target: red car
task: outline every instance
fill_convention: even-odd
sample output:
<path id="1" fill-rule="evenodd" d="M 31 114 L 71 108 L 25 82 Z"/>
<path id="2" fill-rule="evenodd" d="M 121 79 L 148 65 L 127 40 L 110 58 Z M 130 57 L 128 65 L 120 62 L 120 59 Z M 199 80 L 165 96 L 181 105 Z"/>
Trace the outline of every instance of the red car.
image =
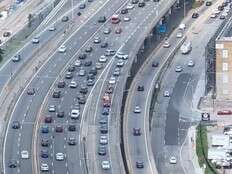
<path id="1" fill-rule="evenodd" d="M 45 116 L 44 121 L 46 123 L 51 123 L 52 121 L 52 117 L 50 116 Z"/>
<path id="2" fill-rule="evenodd" d="M 221 110 L 223 111 L 219 111 L 218 110 L 217 115 L 232 115 L 232 111 L 230 110 Z"/>

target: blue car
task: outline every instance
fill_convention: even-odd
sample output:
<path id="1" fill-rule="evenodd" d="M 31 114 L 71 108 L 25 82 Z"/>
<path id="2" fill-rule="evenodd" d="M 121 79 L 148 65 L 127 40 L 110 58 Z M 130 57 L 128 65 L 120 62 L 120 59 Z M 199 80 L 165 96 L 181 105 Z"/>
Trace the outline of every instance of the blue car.
<path id="1" fill-rule="evenodd" d="M 42 150 L 41 151 L 41 158 L 48 158 L 49 156 L 48 150 L 44 150 L 46 149 Z"/>
<path id="2" fill-rule="evenodd" d="M 41 133 L 49 133 L 49 127 L 45 125 L 44 124 L 41 128 Z"/>

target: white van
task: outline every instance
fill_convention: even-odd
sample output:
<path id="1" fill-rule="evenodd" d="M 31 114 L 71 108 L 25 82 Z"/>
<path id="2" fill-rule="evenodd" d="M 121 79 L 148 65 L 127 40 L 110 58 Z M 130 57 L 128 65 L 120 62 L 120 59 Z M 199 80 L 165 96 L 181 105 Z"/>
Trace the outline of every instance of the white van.
<path id="1" fill-rule="evenodd" d="M 180 49 L 182 54 L 187 54 L 192 50 L 191 43 L 189 40 L 188 42 L 184 42 L 182 45 Z"/>

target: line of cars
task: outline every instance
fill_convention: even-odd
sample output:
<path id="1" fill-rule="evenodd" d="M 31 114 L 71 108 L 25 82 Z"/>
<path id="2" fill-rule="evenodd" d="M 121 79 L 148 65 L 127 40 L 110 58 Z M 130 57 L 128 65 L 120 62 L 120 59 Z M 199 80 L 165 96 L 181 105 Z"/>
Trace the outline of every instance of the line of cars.
<path id="1" fill-rule="evenodd" d="M 215 11 L 211 14 L 210 18 L 215 18 L 219 16 L 220 15 L 219 19 L 220 19 L 224 20 L 230 11 L 230 10 L 232 7 L 231 0 L 225 0 L 222 4 L 217 7 L 218 8 L 213 10 Z M 220 14 L 221 12 L 221 16 Z"/>

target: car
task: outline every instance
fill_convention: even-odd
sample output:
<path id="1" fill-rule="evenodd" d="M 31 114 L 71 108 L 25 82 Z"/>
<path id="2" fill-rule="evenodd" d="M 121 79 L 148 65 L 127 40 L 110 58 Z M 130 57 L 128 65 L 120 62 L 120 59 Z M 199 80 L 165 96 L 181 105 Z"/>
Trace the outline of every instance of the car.
<path id="1" fill-rule="evenodd" d="M 116 51 L 111 49 L 108 49 L 106 50 L 104 55 L 107 56 L 114 56 L 116 53 Z"/>
<path id="2" fill-rule="evenodd" d="M 109 83 L 110 84 L 115 84 L 116 83 L 116 79 L 113 75 L 111 78 L 110 76 Z"/>
<path id="3" fill-rule="evenodd" d="M 48 111 L 51 112 L 55 112 L 56 110 L 56 109 L 55 105 L 49 105 L 48 107 Z"/>
<path id="4" fill-rule="evenodd" d="M 211 6 L 212 4 L 212 2 L 210 1 L 206 1 L 206 6 Z"/>
<path id="5" fill-rule="evenodd" d="M 47 147 L 51 144 L 50 143 L 49 139 L 41 139 L 41 146 L 46 147 Z"/>
<path id="6" fill-rule="evenodd" d="M 108 43 L 107 42 L 103 42 L 101 45 L 101 48 L 107 48 L 108 47 Z"/>
<path id="7" fill-rule="evenodd" d="M 3 37 L 9 37 L 11 34 L 11 32 L 7 31 L 3 33 Z"/>
<path id="8" fill-rule="evenodd" d="M 158 67 L 159 66 L 159 62 L 155 61 L 152 62 L 152 67 Z"/>
<path id="9" fill-rule="evenodd" d="M 65 155 L 63 153 L 59 152 L 60 153 L 56 153 L 56 160 L 59 161 L 63 161 L 65 157 Z"/>
<path id="10" fill-rule="evenodd" d="M 62 125 L 56 125 L 55 130 L 57 133 L 62 133 L 63 132 L 63 128 Z"/>
<path id="11" fill-rule="evenodd" d="M 27 94 L 30 95 L 34 95 L 35 93 L 35 89 L 33 88 L 31 88 L 27 90 Z"/>
<path id="12" fill-rule="evenodd" d="M 73 77 L 73 76 L 72 72 L 66 72 L 65 77 L 67 79 L 72 79 Z"/>
<path id="13" fill-rule="evenodd" d="M 93 51 L 93 48 L 90 46 L 86 48 L 85 51 L 87 53 L 89 53 Z"/>
<path id="14" fill-rule="evenodd" d="M 137 91 L 144 91 L 144 86 L 143 85 L 139 85 L 137 88 Z"/>
<path id="15" fill-rule="evenodd" d="M 87 58 L 87 54 L 83 53 L 82 53 L 77 57 L 80 59 L 86 59 Z"/>
<path id="16" fill-rule="evenodd" d="M 43 172 L 45 172 L 49 171 L 49 167 L 48 164 L 44 163 L 41 163 L 40 170 Z"/>
<path id="17" fill-rule="evenodd" d="M 213 13 L 210 15 L 210 18 L 216 18 L 217 16 L 217 14 Z"/>
<path id="18" fill-rule="evenodd" d="M 58 111 L 56 114 L 57 117 L 62 118 L 63 118 L 65 114 L 64 111 Z"/>
<path id="19" fill-rule="evenodd" d="M 32 40 L 33 45 L 34 44 L 38 44 L 39 42 L 39 37 L 34 37 Z"/>
<path id="20" fill-rule="evenodd" d="M 72 109 L 71 112 L 71 118 L 74 119 L 78 119 L 80 115 L 80 110 L 76 109 Z"/>
<path id="21" fill-rule="evenodd" d="M 106 150 L 107 152 L 106 147 L 107 146 L 102 146 L 102 145 L 98 147 L 98 153 L 99 155 L 104 156 L 106 155 Z"/>
<path id="22" fill-rule="evenodd" d="M 76 131 L 76 126 L 73 124 L 72 124 L 68 126 L 68 130 L 71 131 Z"/>
<path id="23" fill-rule="evenodd" d="M 61 20 L 63 22 L 67 22 L 69 19 L 69 17 L 67 16 L 63 16 Z"/>
<path id="24" fill-rule="evenodd" d="M 47 149 L 42 149 L 40 153 L 41 158 L 48 158 L 49 157 L 49 153 Z"/>
<path id="25" fill-rule="evenodd" d="M 16 168 L 18 165 L 17 160 L 13 159 L 11 159 L 8 163 L 8 167 L 11 168 Z"/>
<path id="26" fill-rule="evenodd" d="M 144 7 L 145 6 L 145 2 L 139 2 L 138 5 L 138 7 Z"/>
<path id="27" fill-rule="evenodd" d="M 55 31 L 56 29 L 54 25 L 51 25 L 48 29 L 48 31 Z"/>
<path id="28" fill-rule="evenodd" d="M 78 103 L 81 104 L 85 104 L 86 102 L 86 98 L 83 94 L 79 96 L 81 97 L 78 98 Z"/>
<path id="29" fill-rule="evenodd" d="M 102 115 L 109 115 L 110 109 L 107 107 L 103 107 L 102 111 Z"/>
<path id="30" fill-rule="evenodd" d="M 136 4 L 140 1 L 138 0 L 132 0 L 131 2 L 132 4 Z"/>
<path id="31" fill-rule="evenodd" d="M 94 37 L 94 43 L 97 44 L 101 42 L 101 41 L 100 37 Z"/>
<path id="32" fill-rule="evenodd" d="M 194 61 L 193 60 L 189 60 L 188 65 L 188 67 L 194 67 L 195 65 Z"/>
<path id="33" fill-rule="evenodd" d="M 192 18 L 198 18 L 199 16 L 199 14 L 195 12 L 192 14 Z"/>
<path id="34" fill-rule="evenodd" d="M 126 54 L 122 52 L 117 52 L 116 54 L 116 58 L 120 59 L 127 60 L 129 56 Z"/>
<path id="35" fill-rule="evenodd" d="M 107 60 L 106 56 L 102 55 L 103 56 L 99 56 L 101 57 L 97 60 L 101 63 L 106 63 L 107 61 Z"/>
<path id="36" fill-rule="evenodd" d="M 117 34 L 121 34 L 122 30 L 121 28 L 116 28 L 115 33 Z"/>
<path id="37" fill-rule="evenodd" d="M 87 80 L 92 79 L 90 80 L 94 80 L 95 79 L 95 75 L 91 73 L 88 73 L 87 76 Z"/>
<path id="38" fill-rule="evenodd" d="M 77 88 L 77 86 L 78 86 L 76 81 L 71 81 L 69 85 L 70 88 Z"/>
<path id="39" fill-rule="evenodd" d="M 76 145 L 76 139 L 73 137 L 69 137 L 68 140 L 68 144 L 71 145 Z"/>
<path id="40" fill-rule="evenodd" d="M 116 64 L 117 67 L 123 67 L 124 65 L 124 61 L 122 60 L 118 60 Z"/>
<path id="41" fill-rule="evenodd" d="M 29 152 L 26 150 L 22 150 L 21 153 L 21 158 L 24 159 L 29 159 Z"/>
<path id="42" fill-rule="evenodd" d="M 103 23 L 106 22 L 106 17 L 104 16 L 100 16 L 98 20 L 99 23 Z"/>
<path id="43" fill-rule="evenodd" d="M 57 85 L 58 88 L 64 88 L 66 84 L 65 81 L 59 81 Z"/>
<path id="44" fill-rule="evenodd" d="M 58 50 L 59 53 L 63 53 L 66 52 L 66 46 L 65 45 L 61 45 Z"/>
<path id="45" fill-rule="evenodd" d="M 50 115 L 46 115 L 48 116 L 45 116 L 44 121 L 46 123 L 52 123 L 52 117 Z"/>
<path id="46" fill-rule="evenodd" d="M 170 97 L 170 95 L 169 91 L 165 90 L 163 96 L 166 97 Z"/>
<path id="47" fill-rule="evenodd" d="M 85 69 L 80 69 L 80 71 L 78 73 L 79 76 L 85 76 L 86 72 Z"/>
<path id="48" fill-rule="evenodd" d="M 183 36 L 184 35 L 180 32 L 177 32 L 176 37 L 177 38 L 182 38 Z"/>
<path id="49" fill-rule="evenodd" d="M 217 15 L 220 14 L 221 11 L 217 10 L 219 9 L 214 9 L 213 13 Z"/>
<path id="50" fill-rule="evenodd" d="M 117 67 L 116 67 L 113 73 L 113 76 L 119 76 L 121 72 L 121 69 Z"/>
<path id="51" fill-rule="evenodd" d="M 141 131 L 140 128 L 133 128 L 133 135 L 136 136 L 140 136 L 141 135 Z"/>
<path id="52" fill-rule="evenodd" d="M 61 91 L 53 91 L 52 97 L 55 98 L 60 98 L 61 96 Z"/>
<path id="53" fill-rule="evenodd" d="M 111 85 L 109 85 L 106 90 L 106 93 L 110 94 L 114 93 L 113 92 L 114 87 Z"/>
<path id="54" fill-rule="evenodd" d="M 182 67 L 178 65 L 177 67 L 176 65 L 175 71 L 178 72 L 182 72 L 183 68 Z"/>
<path id="55" fill-rule="evenodd" d="M 123 20 L 124 22 L 128 22 L 132 19 L 129 17 L 124 17 Z"/>
<path id="56" fill-rule="evenodd" d="M 86 86 L 82 85 L 81 85 L 80 89 L 80 93 L 83 94 L 87 94 L 88 92 L 88 88 Z"/>
<path id="57" fill-rule="evenodd" d="M 97 68 L 96 67 L 92 67 L 90 71 L 89 72 L 90 74 L 97 75 Z"/>
<path id="58" fill-rule="evenodd" d="M 83 63 L 79 60 L 76 60 L 74 64 L 76 67 L 80 67 L 82 64 Z"/>
<path id="59" fill-rule="evenodd" d="M 105 28 L 103 31 L 104 34 L 110 34 L 111 33 L 111 29 L 109 28 Z"/>
<path id="60" fill-rule="evenodd" d="M 127 14 L 128 13 L 128 9 L 122 9 L 121 12 L 121 14 Z"/>
<path id="61" fill-rule="evenodd" d="M 92 61 L 86 61 L 84 64 L 84 66 L 91 66 L 92 65 Z"/>
<path id="62" fill-rule="evenodd" d="M 100 117 L 99 122 L 101 124 L 107 124 L 108 122 L 108 117 L 102 116 L 104 117 Z"/>
<path id="63" fill-rule="evenodd" d="M 67 70 L 69 72 L 74 72 L 75 70 L 75 66 L 74 65 L 70 65 Z"/>
<path id="64" fill-rule="evenodd" d="M 101 165 L 103 170 L 109 170 L 111 168 L 110 163 L 109 161 L 102 161 Z"/>
<path id="65" fill-rule="evenodd" d="M 141 110 L 139 106 L 135 106 L 134 113 L 141 113 Z"/>
<path id="66" fill-rule="evenodd" d="M 169 48 L 170 47 L 170 43 L 167 41 L 165 41 L 163 45 L 164 48 Z"/>
<path id="67" fill-rule="evenodd" d="M 80 16 L 81 16 L 82 13 L 81 12 L 77 12 L 77 15 Z"/>
<path id="68" fill-rule="evenodd" d="M 136 161 L 136 168 L 140 169 L 144 168 L 144 163 L 141 161 Z"/>
<path id="69" fill-rule="evenodd" d="M 132 3 L 128 3 L 128 6 L 127 4 L 126 9 L 131 10 L 135 7 L 134 6 Z"/>
<path id="70" fill-rule="evenodd" d="M 21 59 L 21 55 L 16 55 L 11 58 L 12 62 L 19 62 Z"/>
<path id="71" fill-rule="evenodd" d="M 20 122 L 18 121 L 13 121 L 11 127 L 14 129 L 18 129 L 22 126 L 20 126 Z"/>
<path id="72" fill-rule="evenodd" d="M 218 6 L 218 10 L 221 11 L 225 10 L 224 9 L 224 6 L 220 6 L 222 5 Z"/>
<path id="73" fill-rule="evenodd" d="M 176 164 L 177 162 L 177 161 L 176 157 L 172 156 L 169 158 L 169 163 L 172 164 Z"/>
<path id="74" fill-rule="evenodd" d="M 86 5 L 86 4 L 83 3 L 79 5 L 79 9 L 85 9 Z"/>
<path id="75" fill-rule="evenodd" d="M 93 86 L 95 83 L 93 79 L 88 79 L 87 82 L 87 86 Z"/>
<path id="76" fill-rule="evenodd" d="M 107 145 L 108 144 L 108 140 L 107 135 L 100 135 L 100 138 L 99 143 L 102 145 Z"/>
<path id="77" fill-rule="evenodd" d="M 108 124 L 101 124 L 100 127 L 100 133 L 103 134 L 107 134 L 108 132 Z"/>
<path id="78" fill-rule="evenodd" d="M 222 14 L 219 18 L 219 19 L 224 20 L 225 18 L 224 14 L 223 16 Z"/>
<path id="79" fill-rule="evenodd" d="M 42 125 L 41 128 L 41 133 L 49 133 L 49 127 L 46 125 Z"/>

